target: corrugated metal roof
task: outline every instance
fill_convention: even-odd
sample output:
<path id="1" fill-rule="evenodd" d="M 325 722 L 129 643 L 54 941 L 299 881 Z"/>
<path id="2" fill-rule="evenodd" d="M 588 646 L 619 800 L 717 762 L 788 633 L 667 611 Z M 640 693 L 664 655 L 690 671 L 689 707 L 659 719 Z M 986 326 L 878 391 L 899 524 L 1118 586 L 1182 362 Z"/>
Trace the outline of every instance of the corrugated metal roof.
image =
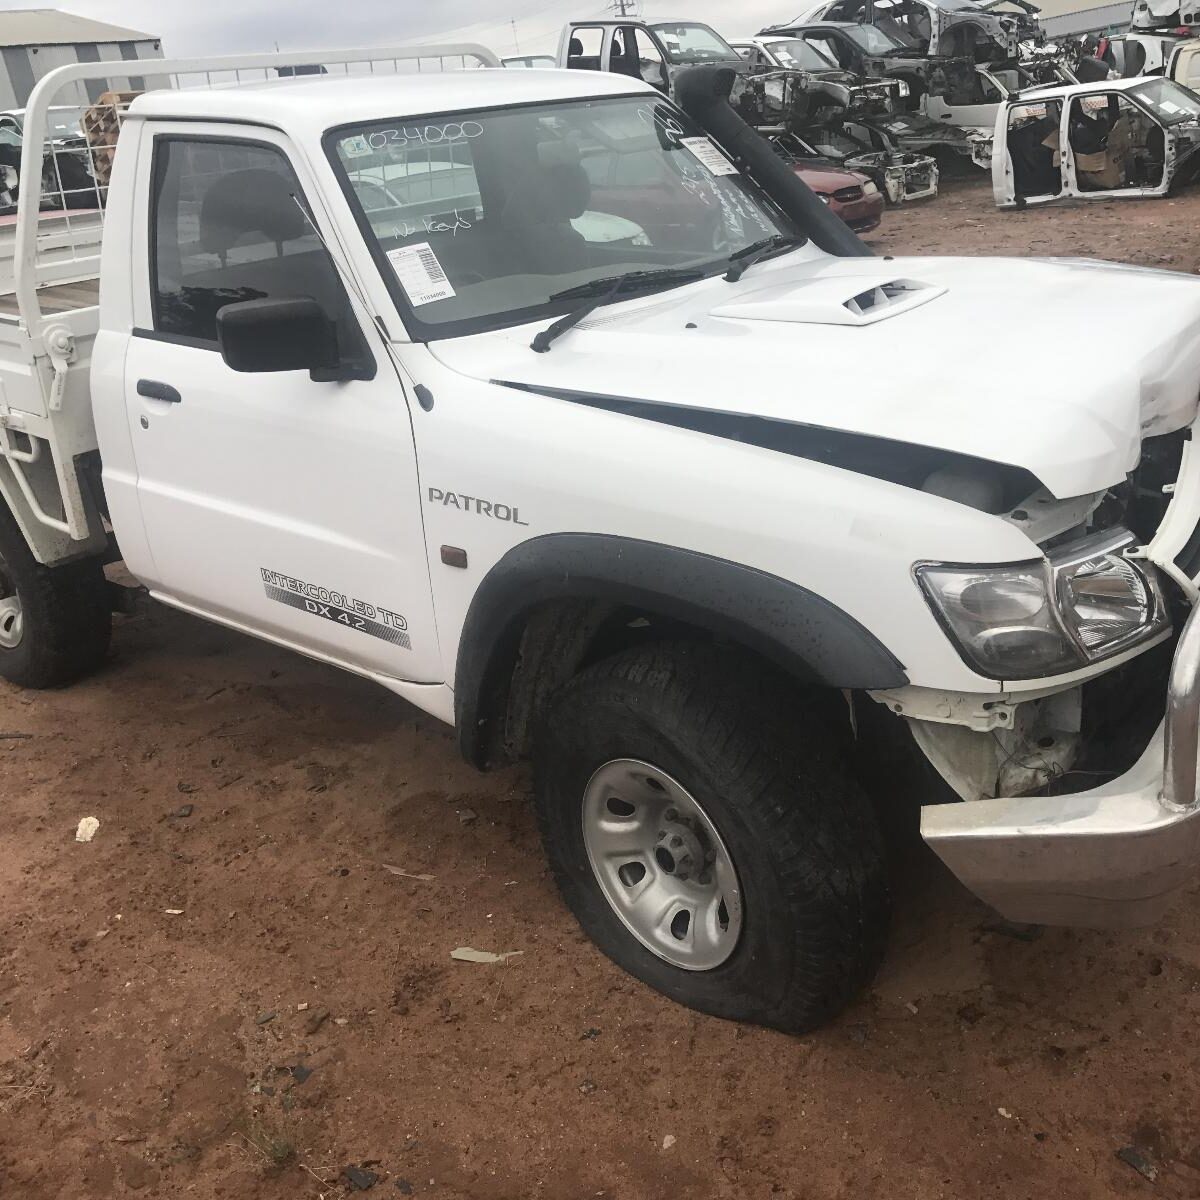
<path id="1" fill-rule="evenodd" d="M 159 40 L 157 36 L 113 25 L 53 9 L 32 9 L 0 10 L 0 47 L 27 46 L 102 42 Z"/>

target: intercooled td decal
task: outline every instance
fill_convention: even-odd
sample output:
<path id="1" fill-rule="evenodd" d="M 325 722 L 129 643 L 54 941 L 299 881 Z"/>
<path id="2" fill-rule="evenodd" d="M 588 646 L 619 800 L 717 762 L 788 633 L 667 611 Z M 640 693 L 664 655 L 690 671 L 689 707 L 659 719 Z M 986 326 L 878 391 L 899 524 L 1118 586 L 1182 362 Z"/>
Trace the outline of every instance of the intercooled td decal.
<path id="1" fill-rule="evenodd" d="M 326 588 L 264 568 L 260 568 L 265 592 L 269 599 L 334 622 L 356 631 L 365 633 L 406 649 L 412 649 L 405 618 L 399 614 Z"/>

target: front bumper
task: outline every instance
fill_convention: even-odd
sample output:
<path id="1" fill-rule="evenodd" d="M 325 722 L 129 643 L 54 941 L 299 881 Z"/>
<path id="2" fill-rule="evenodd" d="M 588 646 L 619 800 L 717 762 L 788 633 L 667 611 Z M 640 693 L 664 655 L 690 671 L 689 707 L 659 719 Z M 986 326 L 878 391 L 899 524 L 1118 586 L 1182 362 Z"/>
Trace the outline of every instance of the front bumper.
<path id="1" fill-rule="evenodd" d="M 878 193 L 855 201 L 842 202 L 834 198 L 829 201 L 830 210 L 856 232 L 870 232 L 879 226 L 885 205 L 883 194 Z"/>
<path id="2" fill-rule="evenodd" d="M 1200 744 L 1200 610 L 1191 613 L 1175 650 L 1163 722 L 1136 764 L 1122 776 L 1099 787 L 1071 795 L 1000 798 L 927 807 L 922 810 L 922 836 L 968 888 L 1012 921 L 1109 927 L 1150 924 L 1160 919 L 1178 890 L 1196 877 L 1200 858 L 1200 806 L 1197 802 L 1198 748 Z"/>

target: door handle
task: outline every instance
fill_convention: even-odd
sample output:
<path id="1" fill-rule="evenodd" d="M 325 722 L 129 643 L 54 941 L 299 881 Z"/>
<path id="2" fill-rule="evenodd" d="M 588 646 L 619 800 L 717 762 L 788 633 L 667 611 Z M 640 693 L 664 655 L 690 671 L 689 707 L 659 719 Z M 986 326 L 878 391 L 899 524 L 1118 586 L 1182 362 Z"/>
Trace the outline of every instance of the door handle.
<path id="1" fill-rule="evenodd" d="M 151 398 L 174 404 L 180 403 L 182 398 L 178 390 L 169 384 L 149 379 L 139 379 L 136 388 L 137 394 L 144 397 Z"/>

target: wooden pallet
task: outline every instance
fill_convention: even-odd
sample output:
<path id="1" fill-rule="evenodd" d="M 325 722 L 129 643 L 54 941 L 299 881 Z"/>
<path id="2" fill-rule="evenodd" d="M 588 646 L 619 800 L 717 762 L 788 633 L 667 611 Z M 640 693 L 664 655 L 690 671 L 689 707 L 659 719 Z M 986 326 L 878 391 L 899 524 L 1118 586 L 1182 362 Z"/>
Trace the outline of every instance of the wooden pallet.
<path id="1" fill-rule="evenodd" d="M 83 114 L 82 125 L 88 144 L 97 183 L 102 186 L 107 186 L 110 180 L 112 160 L 124 113 L 135 98 L 142 93 L 138 91 L 107 91 Z"/>

